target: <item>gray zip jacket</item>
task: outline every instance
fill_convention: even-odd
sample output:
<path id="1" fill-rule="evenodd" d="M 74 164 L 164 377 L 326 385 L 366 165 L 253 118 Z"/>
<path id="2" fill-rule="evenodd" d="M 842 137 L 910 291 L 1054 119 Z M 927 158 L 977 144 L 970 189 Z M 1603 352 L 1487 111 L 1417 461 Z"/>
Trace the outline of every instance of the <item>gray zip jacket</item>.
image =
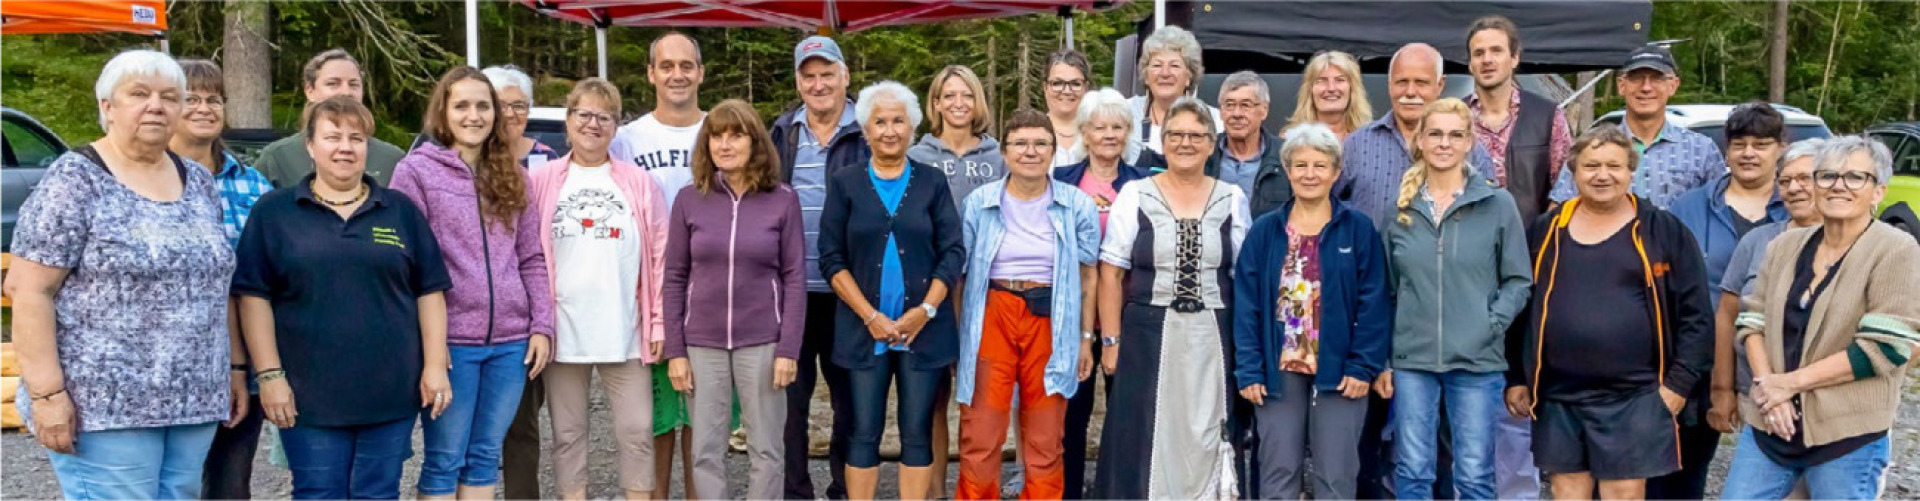
<path id="1" fill-rule="evenodd" d="M 1504 353 L 1506 329 L 1527 304 L 1532 283 L 1526 231 L 1510 193 L 1492 186 L 1484 177 L 1470 170 L 1465 187 L 1437 226 L 1434 222 L 1432 202 L 1417 194 L 1411 204 L 1385 223 L 1392 287 L 1396 297 L 1396 317 L 1389 367 L 1396 369 L 1442 372 L 1458 370 L 1480 373 L 1504 371 L 1508 364 Z"/>

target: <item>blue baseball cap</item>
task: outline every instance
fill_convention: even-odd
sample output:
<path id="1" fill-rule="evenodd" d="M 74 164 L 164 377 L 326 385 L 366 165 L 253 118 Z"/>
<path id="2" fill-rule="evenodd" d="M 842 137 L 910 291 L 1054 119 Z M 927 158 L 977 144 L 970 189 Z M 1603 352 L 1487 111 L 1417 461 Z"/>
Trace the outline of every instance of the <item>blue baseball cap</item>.
<path id="1" fill-rule="evenodd" d="M 796 47 L 794 53 L 794 65 L 796 73 L 803 63 L 809 59 L 816 58 L 821 58 L 833 63 L 843 63 L 844 59 L 841 49 L 835 41 L 829 37 L 815 35 L 802 40 Z"/>

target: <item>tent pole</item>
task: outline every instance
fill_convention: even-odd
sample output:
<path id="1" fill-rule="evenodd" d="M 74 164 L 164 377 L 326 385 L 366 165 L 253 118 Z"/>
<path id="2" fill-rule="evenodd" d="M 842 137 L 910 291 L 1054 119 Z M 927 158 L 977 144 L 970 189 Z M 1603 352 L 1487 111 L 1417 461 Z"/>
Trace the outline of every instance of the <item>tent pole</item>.
<path id="1" fill-rule="evenodd" d="M 480 67 L 479 54 L 477 0 L 465 0 L 464 4 L 466 47 L 466 57 L 468 65 L 476 68 Z"/>
<path id="2" fill-rule="evenodd" d="M 608 78 L 607 34 L 607 29 L 603 26 L 596 26 L 595 30 L 597 61 L 598 76 L 603 79 Z"/>
<path id="3" fill-rule="evenodd" d="M 1063 49 L 1071 50 L 1075 48 L 1074 39 L 1074 24 L 1073 11 L 1071 6 L 1063 6 L 1058 10 L 1059 16 L 1063 19 L 1064 33 L 1062 44 Z"/>
<path id="4" fill-rule="evenodd" d="M 1153 25 L 1156 31 L 1160 28 L 1165 26 L 1166 20 L 1166 14 L 1167 4 L 1166 0 L 1153 0 L 1154 12 L 1153 17 L 1154 21 Z"/>

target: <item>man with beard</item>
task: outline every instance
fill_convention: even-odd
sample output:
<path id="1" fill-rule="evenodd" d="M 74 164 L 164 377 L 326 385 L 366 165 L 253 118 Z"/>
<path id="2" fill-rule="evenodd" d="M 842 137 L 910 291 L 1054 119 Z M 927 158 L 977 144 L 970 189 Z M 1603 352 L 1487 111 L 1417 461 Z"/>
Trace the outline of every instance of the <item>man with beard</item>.
<path id="1" fill-rule="evenodd" d="M 1552 202 L 1547 195 L 1565 162 L 1573 142 L 1565 116 L 1554 101 L 1519 88 L 1513 77 L 1520 60 L 1522 46 L 1517 25 L 1503 16 L 1494 15 L 1478 19 L 1467 29 L 1469 60 L 1476 91 L 1465 99 L 1475 118 L 1472 128 L 1477 144 L 1487 150 L 1493 162 L 1481 172 L 1513 195 L 1523 221 L 1530 223 Z M 1502 499 L 1536 499 L 1540 490 L 1539 474 L 1530 451 L 1531 434 L 1529 422 L 1498 409 L 1498 429 L 1495 436 L 1495 463 L 1498 493 Z"/>

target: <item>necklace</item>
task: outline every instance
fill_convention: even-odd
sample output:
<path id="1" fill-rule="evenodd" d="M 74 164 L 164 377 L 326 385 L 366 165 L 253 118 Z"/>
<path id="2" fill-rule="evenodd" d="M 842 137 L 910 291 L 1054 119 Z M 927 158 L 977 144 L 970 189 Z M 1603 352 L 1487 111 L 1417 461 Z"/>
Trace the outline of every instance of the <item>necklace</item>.
<path id="1" fill-rule="evenodd" d="M 317 178 L 310 182 L 310 189 L 314 194 L 314 199 L 318 200 L 330 206 L 337 207 L 342 207 L 352 205 L 360 202 L 365 199 L 369 192 L 367 185 L 364 182 L 359 185 L 359 191 L 352 199 L 345 201 L 334 201 L 321 196 L 317 187 Z"/>

